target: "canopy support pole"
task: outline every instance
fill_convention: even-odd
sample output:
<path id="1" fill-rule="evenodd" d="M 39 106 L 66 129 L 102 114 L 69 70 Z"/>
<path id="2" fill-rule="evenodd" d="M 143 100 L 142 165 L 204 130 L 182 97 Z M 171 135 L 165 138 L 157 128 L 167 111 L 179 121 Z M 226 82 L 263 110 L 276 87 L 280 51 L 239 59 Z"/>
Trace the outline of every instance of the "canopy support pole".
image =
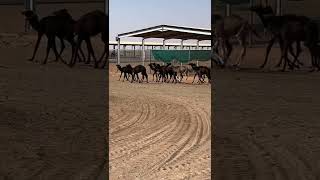
<path id="1" fill-rule="evenodd" d="M 143 37 L 142 42 L 142 57 L 143 67 L 145 64 L 145 42 L 144 44 L 145 40 Z"/>
<path id="2" fill-rule="evenodd" d="M 118 36 L 116 39 L 118 43 L 117 49 L 118 47 L 117 52 L 117 64 L 120 64 L 120 39 Z"/>
<path id="3" fill-rule="evenodd" d="M 181 51 L 184 47 L 183 44 L 184 40 L 181 40 Z"/>
<path id="4" fill-rule="evenodd" d="M 200 40 L 197 40 L 197 44 L 196 49 L 199 50 L 199 44 Z M 199 61 L 197 60 L 196 64 L 197 62 L 197 66 L 199 66 Z"/>
<path id="5" fill-rule="evenodd" d="M 165 50 L 166 42 L 165 43 L 166 39 L 163 39 L 163 50 Z"/>

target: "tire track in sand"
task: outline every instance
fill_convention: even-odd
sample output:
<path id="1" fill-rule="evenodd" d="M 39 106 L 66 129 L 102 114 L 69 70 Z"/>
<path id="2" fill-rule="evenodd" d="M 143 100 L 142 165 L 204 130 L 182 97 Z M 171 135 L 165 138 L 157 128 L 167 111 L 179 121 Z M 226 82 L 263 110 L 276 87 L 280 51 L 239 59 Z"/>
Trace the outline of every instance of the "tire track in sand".
<path id="1" fill-rule="evenodd" d="M 139 92 L 131 89 L 131 92 L 115 92 L 110 94 L 112 98 L 110 104 L 111 109 L 110 118 L 110 179 L 210 179 L 210 100 L 210 91 L 208 87 L 208 94 L 194 99 L 188 91 L 203 87 L 188 87 L 184 89 L 176 85 L 166 84 L 167 88 L 176 88 L 175 91 L 186 91 L 185 94 L 178 96 L 168 93 L 162 94 L 152 91 L 146 90 L 141 96 L 141 87 L 132 87 L 139 88 Z M 132 84 L 119 83 L 120 87 Z M 137 86 L 151 86 L 149 85 L 143 85 L 133 84 Z M 161 88 L 158 84 L 152 85 Z"/>

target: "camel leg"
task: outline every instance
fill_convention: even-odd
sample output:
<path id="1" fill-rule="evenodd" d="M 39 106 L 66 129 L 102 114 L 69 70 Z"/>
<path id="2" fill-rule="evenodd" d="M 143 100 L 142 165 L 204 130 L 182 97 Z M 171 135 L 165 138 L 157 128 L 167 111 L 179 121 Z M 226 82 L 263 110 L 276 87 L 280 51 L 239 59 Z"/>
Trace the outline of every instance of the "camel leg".
<path id="1" fill-rule="evenodd" d="M 131 82 L 132 84 L 135 78 L 135 73 L 132 73 L 132 77 Z"/>
<path id="2" fill-rule="evenodd" d="M 52 46 L 53 50 L 55 54 L 56 59 L 54 60 L 57 61 L 58 61 L 60 57 L 62 59 L 59 55 L 59 54 L 56 47 L 55 39 L 53 39 Z"/>
<path id="3" fill-rule="evenodd" d="M 221 48 L 222 58 L 223 56 L 224 64 L 221 66 L 223 67 L 227 64 L 226 53 L 226 46 L 225 41 L 219 40 L 222 42 L 220 43 L 219 43 Z"/>
<path id="4" fill-rule="evenodd" d="M 43 60 L 42 64 L 46 64 L 47 63 L 48 55 L 49 57 L 50 50 L 54 42 L 52 41 L 54 41 L 54 37 L 48 37 L 47 47 L 46 54 L 44 61 Z"/>
<path id="5" fill-rule="evenodd" d="M 58 38 L 60 39 L 61 47 L 59 54 L 59 56 L 60 58 L 65 48 L 65 44 L 63 39 L 62 38 Z"/>
<path id="6" fill-rule="evenodd" d="M 78 51 L 81 46 L 82 42 L 82 39 L 78 37 L 78 39 L 75 46 L 74 52 L 72 54 L 71 60 L 69 64 L 70 67 L 73 67 L 75 65 L 76 61 L 76 56 L 77 58 L 76 54 L 78 54 Z"/>
<path id="7" fill-rule="evenodd" d="M 102 62 L 103 58 L 105 55 L 107 51 L 107 44 L 105 44 L 104 50 L 101 56 L 98 61 L 98 65 L 99 64 Z"/>
<path id="8" fill-rule="evenodd" d="M 315 57 L 312 53 L 311 51 L 311 66 L 312 64 L 311 68 L 313 68 L 308 72 L 313 72 L 314 71 L 316 66 Z"/>
<path id="9" fill-rule="evenodd" d="M 80 45 L 79 50 L 79 51 L 82 57 L 82 60 L 85 61 L 85 56 L 83 51 Z"/>
<path id="10" fill-rule="evenodd" d="M 86 58 L 85 57 L 84 53 L 82 49 L 82 44 L 81 46 L 82 42 L 80 45 L 77 53 L 76 56 L 79 60 L 77 61 L 82 62 L 84 62 Z M 73 38 L 71 39 L 70 40 L 69 42 L 74 44 Z M 81 54 L 81 58 L 80 56 Z"/>
<path id="11" fill-rule="evenodd" d="M 226 59 L 225 60 L 225 64 L 228 62 L 226 61 L 230 59 L 229 58 L 233 50 L 233 48 L 230 42 L 228 41 L 230 40 L 226 40 L 225 43 L 227 51 Z"/>
<path id="12" fill-rule="evenodd" d="M 124 72 L 123 83 L 125 79 L 128 80 L 127 73 Z"/>
<path id="13" fill-rule="evenodd" d="M 316 55 L 315 58 L 316 65 L 318 69 L 318 71 L 320 71 L 320 67 L 319 63 L 320 59 L 318 55 Z"/>
<path id="14" fill-rule="evenodd" d="M 33 61 L 35 57 L 37 51 L 41 40 L 43 35 L 42 33 L 38 33 L 37 41 L 36 42 L 35 49 L 34 49 L 32 57 L 29 59 L 27 60 L 32 61 Z"/>
<path id="15" fill-rule="evenodd" d="M 294 56 L 294 62 L 293 62 L 295 65 L 296 61 L 299 65 L 303 66 L 304 65 L 301 61 L 300 62 L 298 58 L 301 52 L 302 52 L 301 45 L 300 41 L 297 41 L 296 43 L 296 47 L 297 51 L 295 55 Z"/>
<path id="16" fill-rule="evenodd" d="M 145 71 L 145 76 L 148 84 L 148 75 Z"/>
<path id="17" fill-rule="evenodd" d="M 91 55 L 90 46 L 88 42 L 86 40 L 86 44 L 88 55 L 88 57 L 85 63 L 86 64 L 90 64 L 91 62 Z"/>
<path id="18" fill-rule="evenodd" d="M 102 55 L 99 60 L 98 65 L 102 60 L 104 56 L 105 56 L 103 64 L 101 68 L 104 68 L 108 61 L 108 58 L 109 54 L 107 54 L 107 51 L 108 45 L 109 44 L 105 43 L 104 53 L 103 51 Z"/>
<path id="19" fill-rule="evenodd" d="M 239 41 L 241 47 L 242 45 L 242 49 L 241 54 L 238 59 L 238 61 L 235 65 L 238 67 L 239 67 L 244 58 L 246 54 L 246 47 L 245 36 L 242 36 L 240 40 Z"/>
<path id="20" fill-rule="evenodd" d="M 122 70 L 118 81 L 120 81 L 123 73 L 123 72 Z"/>
<path id="21" fill-rule="evenodd" d="M 268 58 L 271 48 L 273 45 L 277 37 L 275 35 L 268 43 L 267 47 L 266 52 L 264 63 L 260 66 L 260 68 L 264 68 L 264 67 L 266 64 L 268 60 Z"/>
<path id="22" fill-rule="evenodd" d="M 284 59 L 284 65 L 282 71 L 283 73 L 286 69 L 286 66 L 289 60 L 288 57 L 288 48 L 290 43 L 287 41 L 285 41 L 284 44 L 283 48 L 282 55 Z"/>
<path id="23" fill-rule="evenodd" d="M 192 83 L 194 83 L 195 78 L 198 74 L 199 73 L 195 73 Z"/>
<path id="24" fill-rule="evenodd" d="M 104 50 L 102 54 L 97 63 L 98 64 L 100 64 L 102 62 L 103 58 L 107 52 L 108 48 L 108 44 L 107 37 L 108 33 L 106 31 L 102 31 L 101 35 L 101 39 L 103 43 L 104 41 Z M 108 59 L 108 54 L 105 59 L 102 67 L 100 68 L 104 68 L 106 64 Z"/>
<path id="25" fill-rule="evenodd" d="M 94 68 L 97 68 L 98 66 L 97 64 L 97 60 L 95 56 L 93 48 L 91 42 L 90 38 L 86 38 L 85 40 L 87 44 L 88 48 L 88 50 L 92 56 L 94 60 Z"/>

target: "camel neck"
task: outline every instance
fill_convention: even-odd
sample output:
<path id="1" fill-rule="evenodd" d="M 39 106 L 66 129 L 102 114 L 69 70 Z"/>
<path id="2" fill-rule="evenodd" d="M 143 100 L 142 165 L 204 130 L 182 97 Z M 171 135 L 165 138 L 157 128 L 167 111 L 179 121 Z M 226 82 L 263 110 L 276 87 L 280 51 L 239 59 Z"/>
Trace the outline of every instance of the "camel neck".
<path id="1" fill-rule="evenodd" d="M 264 27 L 267 27 L 269 24 L 271 18 L 274 17 L 274 14 L 264 14 L 257 12 L 256 12 L 259 17 L 260 18 L 262 23 Z"/>
<path id="2" fill-rule="evenodd" d="M 38 32 L 40 31 L 40 24 L 39 20 L 37 16 L 35 16 L 29 19 L 30 26 L 31 24 L 32 28 Z"/>

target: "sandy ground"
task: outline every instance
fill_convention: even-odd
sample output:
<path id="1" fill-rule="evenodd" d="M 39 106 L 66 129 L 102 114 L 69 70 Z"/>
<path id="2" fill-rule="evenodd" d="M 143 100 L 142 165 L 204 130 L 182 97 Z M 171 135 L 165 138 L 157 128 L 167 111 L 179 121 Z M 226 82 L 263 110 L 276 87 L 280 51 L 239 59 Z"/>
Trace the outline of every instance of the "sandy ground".
<path id="1" fill-rule="evenodd" d="M 59 63 L 52 62 L 45 66 L 26 61 L 33 47 L 20 39 L 16 44 L 9 45 L 1 44 L 0 75 L 0 129 L 1 137 L 0 151 L 1 155 L 0 176 L 9 179 L 80 179 L 99 174 L 98 168 L 105 156 L 105 142 L 102 138 L 105 134 L 105 102 L 101 100 L 105 91 L 105 71 L 85 66 L 78 66 L 72 70 Z M 318 121 L 320 96 L 318 96 L 320 73 L 309 73 L 307 68 L 292 72 L 279 72 L 272 68 L 279 55 L 277 49 L 271 53 L 272 62 L 264 70 L 250 69 L 258 67 L 264 57 L 264 50 L 260 48 L 253 48 L 249 50 L 241 70 L 236 72 L 229 70 L 216 70 L 214 78 L 214 110 L 214 159 L 215 166 L 212 171 L 217 179 L 266 179 L 315 180 L 320 179 L 320 129 Z M 110 179 L 210 179 L 210 101 L 210 86 L 206 85 L 139 83 L 120 82 L 113 66 L 110 76 Z M 308 57 L 305 52 L 302 57 L 307 66 Z M 44 53 L 39 53 L 38 57 L 42 58 Z"/>
<path id="2" fill-rule="evenodd" d="M 211 133 L 210 110 L 211 94 L 210 85 L 194 85 L 190 84 L 190 76 L 187 84 L 155 83 L 156 82 L 144 83 L 134 83 L 118 81 L 119 75 L 115 71 L 114 64 L 110 76 L 110 137 L 109 141 L 110 147 L 110 179 L 128 180 L 137 179 L 141 180 L 160 179 L 170 180 L 187 179 L 197 179 L 201 180 L 210 179 L 210 153 Z M 152 77 L 148 77 L 152 82 Z"/>
<path id="3" fill-rule="evenodd" d="M 279 50 L 273 50 L 271 56 L 272 60 L 264 71 L 249 68 L 255 68 L 259 66 L 264 56 L 264 50 L 260 48 L 248 49 L 248 54 L 243 64 L 244 69 L 237 72 L 226 70 L 217 70 L 215 74 L 215 82 L 216 88 L 214 106 L 214 133 L 215 137 L 214 142 L 214 169 L 212 170 L 217 180 L 223 179 L 227 180 L 231 179 L 260 180 L 316 180 L 320 179 L 320 129 L 319 118 L 320 106 L 319 108 L 320 97 L 318 94 L 320 90 L 320 72 L 309 73 L 307 68 L 298 71 L 282 73 L 273 68 L 274 65 L 279 56 Z M 307 65 L 309 58 L 305 49 L 301 59 Z"/>
<path id="4" fill-rule="evenodd" d="M 106 150 L 106 103 L 105 98 L 106 70 L 95 70 L 91 67 L 79 66 L 71 69 L 60 63 L 51 62 L 44 66 L 37 63 L 27 61 L 31 56 L 33 45 L 23 38 L 9 45 L 1 44 L 0 51 L 0 142 L 0 179 L 14 180 L 19 179 L 91 179 L 98 175 L 102 179 L 106 179 L 106 170 L 99 168 L 105 164 Z M 43 60 L 45 47 L 39 48 L 38 60 Z M 66 49 L 66 54 L 70 53 L 70 49 Z M 5 39 L 10 43 L 12 40 Z M 55 59 L 51 57 L 49 61 Z"/>

